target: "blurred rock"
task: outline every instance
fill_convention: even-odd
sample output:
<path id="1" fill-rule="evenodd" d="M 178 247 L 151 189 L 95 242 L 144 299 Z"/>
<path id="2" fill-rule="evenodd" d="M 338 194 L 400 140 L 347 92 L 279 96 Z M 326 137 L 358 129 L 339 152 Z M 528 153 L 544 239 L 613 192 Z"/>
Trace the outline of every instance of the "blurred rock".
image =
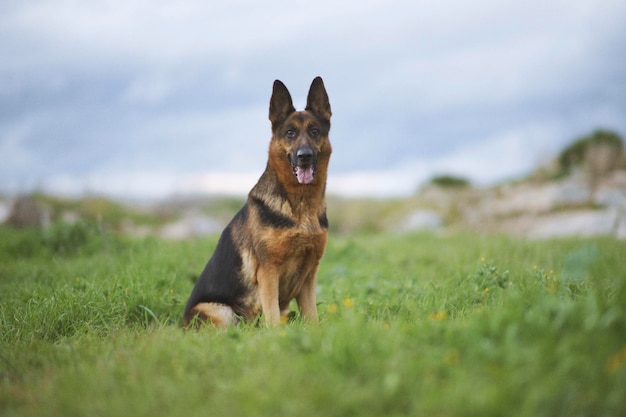
<path id="1" fill-rule="evenodd" d="M 195 210 L 191 210 L 183 215 L 183 217 L 179 220 L 166 225 L 161 228 L 159 235 L 163 238 L 173 240 L 179 240 L 196 237 L 200 237 L 218 233 L 220 233 L 225 226 L 219 221 L 213 218 L 207 216 Z"/>
<path id="2" fill-rule="evenodd" d="M 12 205 L 8 200 L 2 199 L 0 201 L 0 224 L 5 223 L 8 219 L 11 213 Z"/>
<path id="3" fill-rule="evenodd" d="M 535 238 L 563 237 L 570 236 L 589 237 L 607 235 L 615 235 L 623 216 L 615 209 L 606 209 L 594 211 L 589 210 L 581 211 L 575 211 L 551 214 L 537 218 L 531 226 L 527 233 L 528 237 Z"/>
<path id="4" fill-rule="evenodd" d="M 614 236 L 620 239 L 626 239 L 626 171 L 618 170 L 599 177 L 593 188 L 581 170 L 559 180 L 542 181 L 530 180 L 501 185 L 494 187 L 459 192 L 450 190 L 444 194 L 425 189 L 418 197 L 424 206 L 435 207 L 435 211 L 421 210 L 410 212 L 406 221 L 406 230 L 419 230 L 439 227 L 443 227 L 441 220 L 444 215 L 450 222 L 450 226 L 461 230 L 467 229 L 483 233 L 505 233 L 521 237 L 541 238 L 575 236 Z"/>
<path id="5" fill-rule="evenodd" d="M 416 210 L 409 214 L 409 215 L 403 223 L 400 231 L 412 232 L 413 231 L 432 231 L 440 229 L 443 225 L 443 220 L 439 213 L 431 210 L 419 209 L 421 210 Z"/>
<path id="6" fill-rule="evenodd" d="M 626 207 L 626 189 L 606 189 L 602 190 L 599 190 L 594 198 L 594 203 L 601 206 L 616 207 Z"/>
<path id="7" fill-rule="evenodd" d="M 592 191 L 588 184 L 580 178 L 575 177 L 557 183 L 556 191 L 552 202 L 552 208 L 556 208 L 564 206 L 580 205 L 588 203 L 592 201 Z"/>
<path id="8" fill-rule="evenodd" d="M 28 227 L 46 227 L 50 224 L 51 214 L 51 210 L 43 204 L 30 197 L 19 197 L 14 202 L 7 220 L 6 223 L 12 226 L 21 228 Z"/>
<path id="9" fill-rule="evenodd" d="M 626 210 L 621 210 L 618 214 L 617 221 L 616 219 L 615 237 L 619 239 L 626 239 Z"/>

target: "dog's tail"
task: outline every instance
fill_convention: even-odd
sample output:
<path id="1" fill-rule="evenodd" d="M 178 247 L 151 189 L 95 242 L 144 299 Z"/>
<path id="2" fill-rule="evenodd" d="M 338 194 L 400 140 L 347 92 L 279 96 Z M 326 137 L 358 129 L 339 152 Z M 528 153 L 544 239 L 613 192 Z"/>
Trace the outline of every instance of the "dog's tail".
<path id="1" fill-rule="evenodd" d="M 198 329 L 203 325 L 209 324 L 214 326 L 217 328 L 225 328 L 238 322 L 238 318 L 233 309 L 229 306 L 224 304 L 203 302 L 197 304 L 186 313 L 183 318 L 183 326 L 187 328 L 193 328 Z"/>

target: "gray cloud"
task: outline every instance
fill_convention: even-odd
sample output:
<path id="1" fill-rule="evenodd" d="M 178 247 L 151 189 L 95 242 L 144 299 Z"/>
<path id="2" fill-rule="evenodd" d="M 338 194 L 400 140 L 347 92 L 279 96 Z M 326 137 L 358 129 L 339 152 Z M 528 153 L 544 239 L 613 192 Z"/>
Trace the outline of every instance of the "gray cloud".
<path id="1" fill-rule="evenodd" d="M 367 178 L 387 178 L 379 187 L 409 191 L 421 180 L 437 171 L 459 171 L 485 183 L 521 173 L 546 154 L 557 150 L 563 143 L 601 126 L 626 133 L 626 58 L 626 4 L 612 0 L 542 1 L 414 2 L 256 2 L 244 0 L 232 3 L 184 1 L 171 4 L 146 1 L 106 1 L 85 3 L 59 0 L 0 5 L 0 191 L 15 191 L 39 184 L 63 184 L 62 190 L 90 186 L 113 192 L 119 180 L 106 184 L 106 178 L 156 178 L 173 178 L 164 184 L 195 183 L 206 174 L 232 172 L 245 177 L 263 168 L 269 133 L 267 110 L 272 81 L 277 77 L 288 85 L 298 106 L 303 106 L 308 85 L 316 74 L 324 77 L 333 109 L 333 172 L 340 184 L 367 183 Z"/>

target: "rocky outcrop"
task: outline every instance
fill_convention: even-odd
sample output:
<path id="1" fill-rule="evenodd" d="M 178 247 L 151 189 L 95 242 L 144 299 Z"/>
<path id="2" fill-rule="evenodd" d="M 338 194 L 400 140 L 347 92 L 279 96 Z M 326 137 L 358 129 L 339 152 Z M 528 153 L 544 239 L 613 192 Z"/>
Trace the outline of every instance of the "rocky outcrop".
<path id="1" fill-rule="evenodd" d="M 6 224 L 16 227 L 22 228 L 27 227 L 45 227 L 50 224 L 51 214 L 51 210 L 45 205 L 30 197 L 18 197 L 13 203 L 8 216 L 6 220 Z"/>
<path id="2" fill-rule="evenodd" d="M 583 173 L 578 172 L 559 181 L 538 183 L 529 181 L 510 184 L 482 190 L 473 190 L 457 194 L 457 200 L 448 197 L 448 201 L 454 201 L 454 208 L 460 215 L 459 223 L 461 227 L 479 231 L 511 234 L 524 237 L 539 238 L 574 236 L 588 237 L 593 236 L 614 236 L 621 239 L 626 238 L 626 171 L 615 171 L 598 182 L 590 184 Z"/>
<path id="3" fill-rule="evenodd" d="M 578 236 L 584 237 L 599 236 L 613 236 L 620 239 L 626 239 L 626 170 L 615 170 L 589 180 L 589 173 L 579 168 L 560 180 L 528 180 L 509 183 L 487 188 L 426 186 L 408 203 L 403 215 L 397 223 L 396 229 L 406 231 L 440 231 L 469 230 L 487 234 L 500 233 L 536 239 L 555 237 Z"/>

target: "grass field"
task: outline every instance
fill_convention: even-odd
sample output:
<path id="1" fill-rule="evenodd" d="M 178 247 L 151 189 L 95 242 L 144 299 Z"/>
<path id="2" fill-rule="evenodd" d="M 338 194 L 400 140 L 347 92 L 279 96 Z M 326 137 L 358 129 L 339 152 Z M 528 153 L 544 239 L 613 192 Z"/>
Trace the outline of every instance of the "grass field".
<path id="1" fill-rule="evenodd" d="M 0 415 L 13 416 L 382 416 L 626 416 L 626 242 L 609 239 L 530 241 L 462 234 L 452 236 L 372 234 L 330 237 L 319 275 L 318 297 L 321 325 L 309 328 L 297 319 L 275 330 L 242 325 L 225 331 L 185 332 L 178 327 L 182 310 L 195 279 L 215 246 L 216 239 L 170 242 L 151 239 L 131 240 L 106 234 L 93 224 L 81 223 L 71 226 L 59 224 L 43 232 L 0 228 Z"/>

